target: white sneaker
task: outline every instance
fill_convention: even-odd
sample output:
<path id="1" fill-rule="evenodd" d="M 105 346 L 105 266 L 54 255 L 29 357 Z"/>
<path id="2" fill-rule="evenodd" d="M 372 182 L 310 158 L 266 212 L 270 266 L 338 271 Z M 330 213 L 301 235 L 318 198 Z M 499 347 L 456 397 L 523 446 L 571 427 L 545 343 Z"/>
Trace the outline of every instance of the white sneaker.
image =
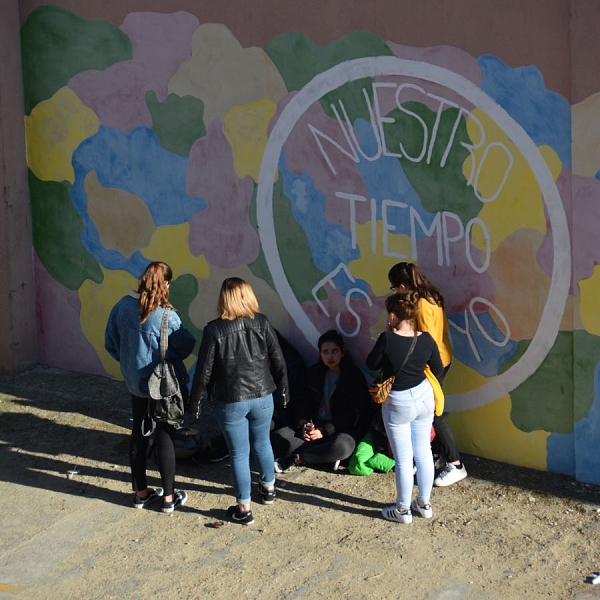
<path id="1" fill-rule="evenodd" d="M 460 469 L 449 462 L 434 481 L 434 486 L 441 487 L 449 486 L 467 477 L 467 472 L 464 463 Z"/>
<path id="2" fill-rule="evenodd" d="M 410 524 L 412 521 L 412 516 L 410 508 L 401 512 L 396 505 L 392 505 L 382 509 L 382 516 L 387 520 L 405 524 Z"/>
<path id="3" fill-rule="evenodd" d="M 340 460 L 336 460 L 334 463 L 333 467 L 333 471 L 335 471 L 339 470 L 341 461 Z"/>
<path id="4" fill-rule="evenodd" d="M 425 505 L 420 505 L 416 499 L 411 502 L 411 512 L 419 514 L 422 518 L 429 519 L 433 517 L 433 512 L 430 504 L 428 503 Z"/>

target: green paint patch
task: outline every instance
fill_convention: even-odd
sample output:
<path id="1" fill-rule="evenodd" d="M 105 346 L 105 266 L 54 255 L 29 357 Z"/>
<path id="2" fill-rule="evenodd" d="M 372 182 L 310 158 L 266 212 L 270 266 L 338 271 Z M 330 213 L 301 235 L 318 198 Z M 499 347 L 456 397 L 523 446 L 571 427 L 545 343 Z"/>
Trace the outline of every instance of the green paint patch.
<path id="1" fill-rule="evenodd" d="M 190 149 L 196 140 L 206 135 L 206 130 L 204 122 L 204 103 L 199 99 L 192 96 L 181 97 L 175 94 L 169 94 L 165 101 L 160 104 L 154 91 L 148 91 L 145 97 L 147 105 L 152 117 L 152 127 L 155 132 L 162 147 L 171 152 L 184 157 L 189 156 Z"/>
<path id="2" fill-rule="evenodd" d="M 275 286 L 261 245 L 258 258 L 247 266 L 253 274 L 267 283 L 275 291 Z M 257 210 L 256 205 L 257 184 L 255 182 L 254 187 L 253 194 L 249 209 L 249 220 L 253 228 L 258 232 Z"/>
<path id="3" fill-rule="evenodd" d="M 80 236 L 84 228 L 83 222 L 72 203 L 70 196 L 71 185 L 67 182 L 48 182 L 40 180 L 29 170 L 29 186 L 31 202 L 32 224 L 32 234 L 35 251 L 49 274 L 57 281 L 70 290 L 77 290 L 87 278 L 97 283 L 103 282 L 103 275 L 99 264 L 81 243 Z"/>
<path id="4" fill-rule="evenodd" d="M 573 332 L 560 331 L 552 348 L 536 372 L 517 388 L 510 393 L 512 405 L 511 419 L 516 428 L 526 432 L 544 430 L 553 433 L 572 433 L 574 424 L 573 337 Z M 519 360 L 528 348 L 531 340 L 520 342 L 515 353 L 502 365 L 500 372 L 504 372 Z M 593 391 L 585 413 L 590 410 L 593 399 Z M 590 379 L 593 388 L 593 374 Z M 600 343 L 595 349 L 600 351 Z M 580 378 L 585 379 L 583 375 L 577 374 Z"/>
<path id="5" fill-rule="evenodd" d="M 378 56 L 393 56 L 393 52 L 381 38 L 364 31 L 354 31 L 325 47 L 317 46 L 306 35 L 299 33 L 287 33 L 276 37 L 269 41 L 265 47 L 265 51 L 279 70 L 288 90 L 300 90 L 316 75 L 327 70 L 340 63 L 359 58 Z M 325 112 L 331 117 L 335 116 L 330 105 L 335 104 L 340 113 L 338 101 L 342 101 L 352 124 L 357 118 L 371 119 L 362 90 L 366 89 L 372 101 L 371 78 L 363 78 L 346 84 L 324 96 L 320 102 Z"/>
<path id="6" fill-rule="evenodd" d="M 474 193 L 472 186 L 467 186 L 467 181 L 462 171 L 463 164 L 469 153 L 461 143 L 471 143 L 468 135 L 464 116 L 458 117 L 458 109 L 450 108 L 442 111 L 430 157 L 428 157 L 437 114 L 421 103 L 409 102 L 403 104 L 403 109 L 412 115 L 395 108 L 385 116 L 396 120 L 392 123 L 384 123 L 384 129 L 387 148 L 391 152 L 410 156 L 412 161 L 404 157 L 398 159 L 411 185 L 420 197 L 424 208 L 434 214 L 440 211 L 450 211 L 458 216 L 464 225 L 479 214 L 483 206 Z M 450 140 L 453 140 L 449 152 L 445 157 Z M 455 134 L 453 131 L 459 119 Z"/>
<path id="7" fill-rule="evenodd" d="M 177 308 L 177 313 L 181 320 L 184 327 L 195 337 L 197 348 L 202 336 L 202 330 L 196 327 L 189 316 L 189 310 L 191 304 L 197 296 L 199 287 L 198 282 L 195 276 L 191 274 L 185 274 L 173 280 L 170 285 L 169 301 Z"/>
<path id="8" fill-rule="evenodd" d="M 80 72 L 93 69 L 103 70 L 115 63 L 133 58 L 130 39 L 119 28 L 103 19 L 88 20 L 81 17 L 67 9 L 57 6 L 49 5 L 36 8 L 30 15 L 21 29 L 21 48 L 25 102 L 25 111 L 27 116 L 36 104 L 53 96 L 56 91 L 66 85 L 70 78 Z"/>

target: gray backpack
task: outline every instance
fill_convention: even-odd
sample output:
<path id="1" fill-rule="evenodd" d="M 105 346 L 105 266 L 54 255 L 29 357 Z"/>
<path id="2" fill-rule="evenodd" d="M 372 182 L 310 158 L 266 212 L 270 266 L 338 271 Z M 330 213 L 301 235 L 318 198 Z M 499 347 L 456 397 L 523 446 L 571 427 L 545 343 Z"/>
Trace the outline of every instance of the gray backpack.
<path id="1" fill-rule="evenodd" d="M 174 364 L 166 359 L 168 347 L 168 319 L 169 309 L 165 308 L 162 319 L 160 337 L 160 353 L 161 359 L 150 375 L 148 381 L 149 394 L 147 416 L 146 421 L 152 421 L 149 430 L 145 430 L 144 422 L 141 427 L 145 436 L 151 436 L 157 422 L 164 422 L 177 428 L 182 427 L 188 395 L 187 383 L 179 380 Z"/>

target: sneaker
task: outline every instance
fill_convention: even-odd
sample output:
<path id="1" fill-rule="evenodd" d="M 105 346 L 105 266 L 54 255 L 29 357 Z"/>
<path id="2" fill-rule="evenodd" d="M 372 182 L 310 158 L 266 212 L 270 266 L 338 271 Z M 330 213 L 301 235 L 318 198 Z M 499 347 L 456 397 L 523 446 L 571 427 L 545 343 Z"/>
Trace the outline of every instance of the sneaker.
<path id="1" fill-rule="evenodd" d="M 273 504 L 274 500 L 276 497 L 276 491 L 274 486 L 272 489 L 267 489 L 259 482 L 258 488 L 261 498 L 263 504 L 267 505 L 269 504 Z"/>
<path id="2" fill-rule="evenodd" d="M 285 456 L 276 460 L 274 464 L 274 468 L 276 473 L 282 473 L 291 467 L 297 464 L 296 454 L 289 454 Z"/>
<path id="3" fill-rule="evenodd" d="M 419 514 L 422 518 L 429 519 L 433 517 L 433 512 L 430 504 L 428 503 L 424 505 L 420 505 L 416 499 L 411 503 L 411 512 Z"/>
<path id="4" fill-rule="evenodd" d="M 337 471 L 340 467 L 341 460 L 336 460 L 334 463 L 333 467 L 333 471 Z"/>
<path id="5" fill-rule="evenodd" d="M 208 456 L 208 460 L 213 463 L 220 462 L 226 459 L 230 456 L 227 448 L 219 449 L 221 448 L 216 448 L 211 450 Z"/>
<path id="6" fill-rule="evenodd" d="M 405 524 L 410 524 L 412 521 L 412 514 L 410 509 L 406 509 L 405 511 L 400 511 L 396 505 L 385 507 L 382 510 L 382 516 L 387 520 Z"/>
<path id="7" fill-rule="evenodd" d="M 163 489 L 161 488 L 151 489 L 153 488 L 148 488 L 148 492 L 147 497 L 141 498 L 135 493 L 133 505 L 136 509 L 142 509 L 146 507 L 150 503 L 156 499 L 163 496 Z"/>
<path id="8" fill-rule="evenodd" d="M 240 511 L 238 506 L 236 505 L 228 508 L 228 516 L 234 521 L 245 525 L 249 525 L 255 522 L 251 510 L 245 511 Z"/>
<path id="9" fill-rule="evenodd" d="M 177 508 L 182 506 L 186 503 L 187 499 L 187 492 L 174 492 L 174 499 L 170 502 L 163 502 L 162 513 L 171 513 Z"/>
<path id="10" fill-rule="evenodd" d="M 434 485 L 438 487 L 443 487 L 451 485 L 467 477 L 467 471 L 463 464 L 460 468 L 448 462 L 445 467 L 434 481 Z"/>

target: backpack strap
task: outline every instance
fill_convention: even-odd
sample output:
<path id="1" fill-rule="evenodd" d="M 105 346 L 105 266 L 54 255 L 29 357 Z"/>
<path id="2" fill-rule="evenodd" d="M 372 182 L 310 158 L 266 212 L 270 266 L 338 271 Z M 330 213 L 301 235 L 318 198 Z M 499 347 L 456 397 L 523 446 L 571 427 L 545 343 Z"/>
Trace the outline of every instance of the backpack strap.
<path id="1" fill-rule="evenodd" d="M 160 338 L 160 348 L 161 362 L 164 362 L 166 359 L 168 347 L 168 319 L 169 309 L 168 307 L 164 309 L 161 325 Z"/>

